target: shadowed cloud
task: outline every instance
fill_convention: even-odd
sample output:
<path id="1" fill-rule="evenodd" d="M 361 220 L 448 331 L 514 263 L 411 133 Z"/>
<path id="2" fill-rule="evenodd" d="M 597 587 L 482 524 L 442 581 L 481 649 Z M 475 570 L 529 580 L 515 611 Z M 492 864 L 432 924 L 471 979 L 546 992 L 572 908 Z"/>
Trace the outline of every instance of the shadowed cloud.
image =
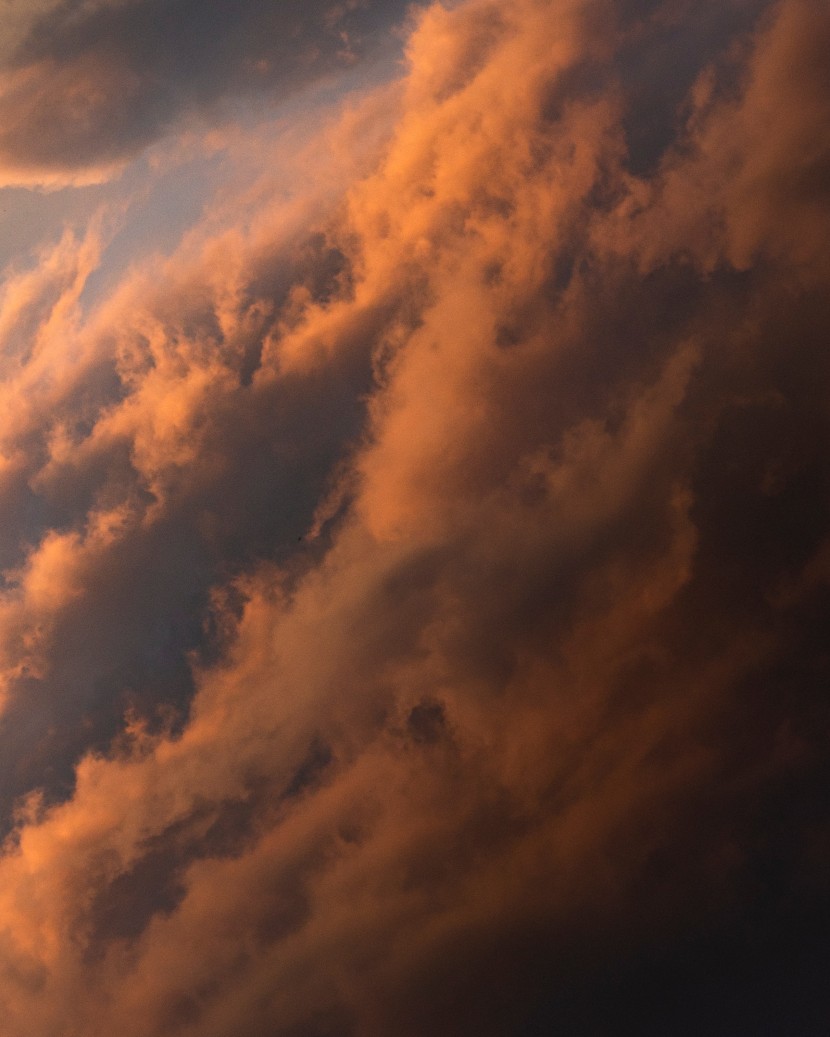
<path id="1" fill-rule="evenodd" d="M 375 53 L 386 30 L 406 13 L 404 3 L 310 3 L 297 0 L 215 0 L 207 5 L 196 0 L 115 0 L 88 4 L 55 2 L 33 7 L 28 14 L 16 10 L 15 29 L 0 57 L 0 182 L 56 184 L 94 182 L 114 174 L 129 159 L 162 136 L 188 122 L 226 123 L 234 118 L 235 99 L 286 97 Z"/>

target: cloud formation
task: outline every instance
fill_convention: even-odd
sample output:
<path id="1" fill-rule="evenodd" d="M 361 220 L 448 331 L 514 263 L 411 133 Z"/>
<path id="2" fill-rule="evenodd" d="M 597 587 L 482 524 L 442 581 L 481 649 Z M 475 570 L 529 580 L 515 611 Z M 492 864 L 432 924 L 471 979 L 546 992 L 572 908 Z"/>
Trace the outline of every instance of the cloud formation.
<path id="1" fill-rule="evenodd" d="M 304 87 L 352 66 L 378 50 L 384 31 L 405 14 L 405 4 L 349 1 L 345 3 L 253 0 L 215 0 L 208 7 L 196 0 L 107 0 L 82 4 L 53 1 L 39 5 L 12 3 L 9 32 L 0 53 L 0 183 L 53 185 L 97 183 L 118 173 L 128 160 L 161 137 L 189 123 L 229 122 L 238 112 L 238 99 L 294 95 Z"/>
<path id="2" fill-rule="evenodd" d="M 175 249 L 143 252 L 98 287 L 125 212 L 112 209 L 5 272 L 1 304 L 3 583 L 0 599 L 4 848 L 0 863 L 0 1003 L 8 1037 L 501 1034 L 819 1033 L 825 1016 L 827 775 L 828 413 L 828 166 L 827 11 L 815 0 L 726 5 L 722 21 L 679 4 L 467 0 L 412 16 L 403 78 L 350 99 L 294 160 L 288 192 L 265 125 L 239 163 L 256 172 L 219 188 Z M 230 37 L 198 21 L 187 3 L 55 7 L 17 32 L 5 99 L 34 82 L 37 62 L 55 62 L 68 82 L 102 84 L 105 52 L 153 108 L 144 136 L 141 105 L 122 136 L 87 93 L 79 104 L 89 136 L 70 141 L 38 131 L 46 157 L 5 135 L 5 154 L 79 171 L 129 153 L 175 123 L 159 98 L 184 97 L 178 112 L 249 86 L 238 69 L 259 61 L 266 17 L 286 34 L 291 6 L 242 5 Z M 673 110 L 651 123 L 676 63 L 687 83 Z M 173 71 L 168 57 L 191 30 L 200 40 Z M 695 26 L 689 52 L 671 61 L 684 25 Z M 172 49 L 156 48 L 146 24 L 163 26 Z M 339 27 L 353 9 L 309 14 Z M 208 74 L 218 60 L 238 60 L 225 79 Z M 21 106 L 21 142 L 34 125 Z"/>

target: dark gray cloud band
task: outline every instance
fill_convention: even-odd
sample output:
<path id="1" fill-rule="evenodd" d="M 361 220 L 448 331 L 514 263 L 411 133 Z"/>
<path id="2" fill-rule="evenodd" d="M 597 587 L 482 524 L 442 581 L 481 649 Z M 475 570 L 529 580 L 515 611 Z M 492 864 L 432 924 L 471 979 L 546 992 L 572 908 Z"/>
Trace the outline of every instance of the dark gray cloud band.
<path id="1" fill-rule="evenodd" d="M 107 167 L 131 157 L 165 133 L 193 119 L 226 121 L 229 113 L 220 113 L 221 101 L 241 97 L 286 97 L 313 82 L 332 76 L 376 53 L 393 25 L 406 15 L 404 3 L 341 4 L 262 0 L 221 0 L 207 4 L 189 0 L 142 0 L 138 2 L 96 4 L 87 7 L 65 2 L 33 14 L 23 36 L 0 68 L 0 161 L 12 170 L 67 178 Z"/>

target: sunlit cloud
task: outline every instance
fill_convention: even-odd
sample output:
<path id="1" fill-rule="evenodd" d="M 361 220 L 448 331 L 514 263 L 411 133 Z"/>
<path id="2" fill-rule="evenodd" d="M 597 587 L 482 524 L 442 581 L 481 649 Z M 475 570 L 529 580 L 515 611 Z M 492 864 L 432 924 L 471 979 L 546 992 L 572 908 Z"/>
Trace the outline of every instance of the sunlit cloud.
<path id="1" fill-rule="evenodd" d="M 195 4 L 140 1 L 16 9 L 0 75 L 0 166 L 4 182 L 54 188 L 50 222 L 21 227 L 0 284 L 0 681 L 1 736 L 0 1003 L 8 1037 L 494 1034 L 819 1033 L 828 834 L 820 790 L 826 782 L 827 398 L 828 265 L 827 12 L 814 0 L 724 5 L 716 17 L 684 4 L 467 0 L 410 11 L 373 5 L 217 5 L 203 22 Z"/>

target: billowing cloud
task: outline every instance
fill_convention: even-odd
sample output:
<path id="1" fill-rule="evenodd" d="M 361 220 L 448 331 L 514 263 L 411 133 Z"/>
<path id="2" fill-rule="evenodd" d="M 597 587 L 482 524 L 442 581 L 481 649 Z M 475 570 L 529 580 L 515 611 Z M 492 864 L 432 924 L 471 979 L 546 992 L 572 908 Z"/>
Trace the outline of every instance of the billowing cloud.
<path id="1" fill-rule="evenodd" d="M 679 4 L 467 0 L 411 16 L 403 78 L 338 102 L 288 161 L 283 127 L 258 123 L 245 143 L 227 125 L 193 144 L 206 172 L 204 205 L 174 247 L 152 250 L 129 229 L 142 195 L 106 201 L 96 219 L 6 270 L 0 308 L 3 371 L 0 453 L 4 580 L 0 596 L 4 850 L 0 859 L 0 1004 L 9 1037 L 338 1035 L 815 1033 L 824 1026 L 828 831 L 826 815 L 828 516 L 828 261 L 826 11 L 812 0 L 726 5 L 718 18 Z M 147 3 L 58 8 L 21 34 L 15 77 L 49 59 L 75 83 L 78 63 L 121 47 L 159 88 L 203 105 L 240 88 L 241 79 L 208 76 L 208 32 L 185 4 L 156 5 L 195 43 L 175 73 L 153 54 Z M 257 63 L 264 6 L 249 4 L 220 52 Z M 181 135 L 170 176 L 189 168 Z M 158 191 L 159 153 L 142 173 Z M 337 26 L 353 9 L 318 16 Z"/>

